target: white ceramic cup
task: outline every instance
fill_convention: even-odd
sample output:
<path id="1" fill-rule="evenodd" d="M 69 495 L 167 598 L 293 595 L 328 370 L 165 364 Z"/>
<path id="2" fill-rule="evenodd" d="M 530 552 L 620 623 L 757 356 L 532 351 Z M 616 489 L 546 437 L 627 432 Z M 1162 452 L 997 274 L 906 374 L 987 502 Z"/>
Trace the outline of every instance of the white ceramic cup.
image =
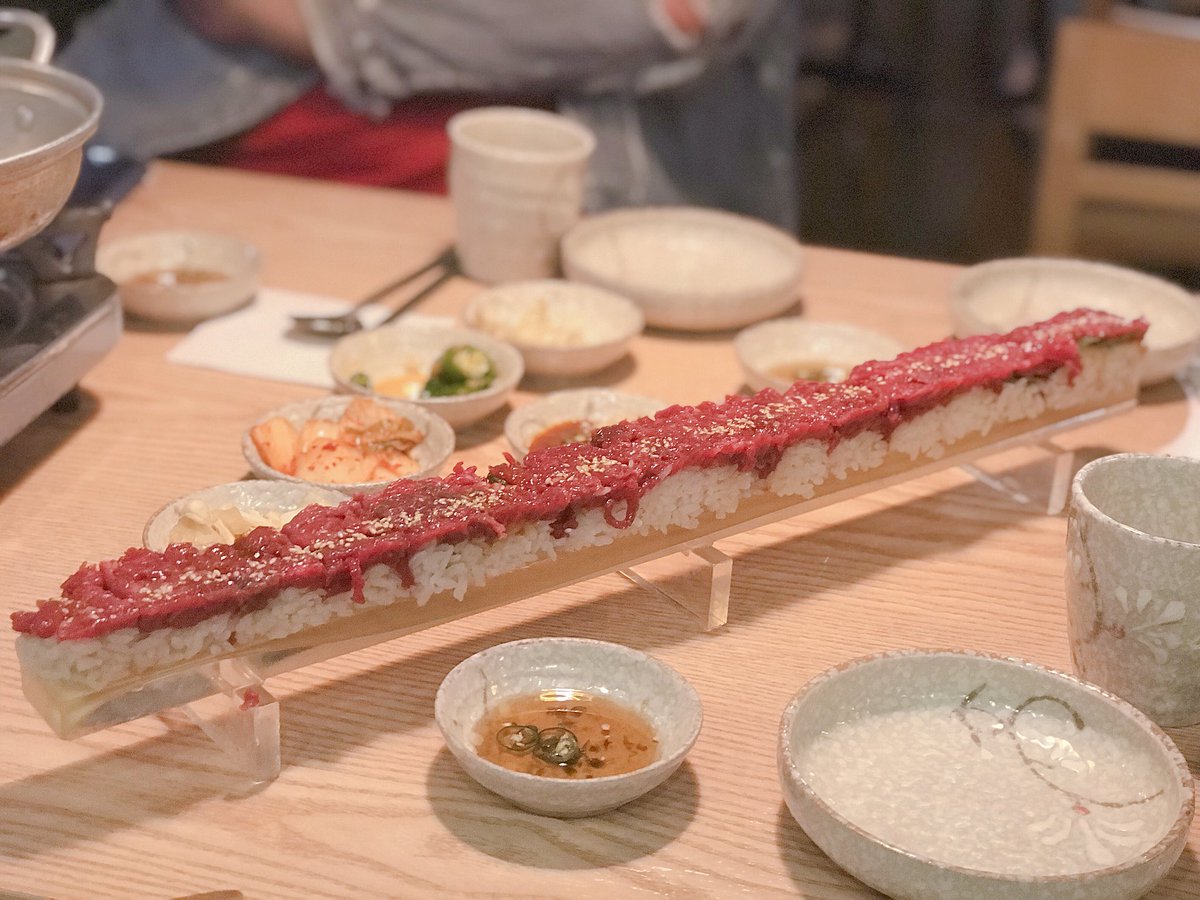
<path id="1" fill-rule="evenodd" d="M 457 220 L 457 253 L 464 272 L 473 279 L 489 283 L 549 277 L 557 273 L 560 238 L 581 216 L 588 164 L 596 144 L 589 129 L 553 112 L 512 107 L 486 107 L 458 113 L 447 124 L 450 140 L 449 189 Z"/>
<path id="2" fill-rule="evenodd" d="M 1072 657 L 1080 676 L 1131 702 L 1161 726 L 1180 726 L 1200 723 L 1200 460 L 1181 457 L 1120 454 L 1099 459 L 1083 467 L 1074 478 L 1068 527 L 1066 588 Z"/>

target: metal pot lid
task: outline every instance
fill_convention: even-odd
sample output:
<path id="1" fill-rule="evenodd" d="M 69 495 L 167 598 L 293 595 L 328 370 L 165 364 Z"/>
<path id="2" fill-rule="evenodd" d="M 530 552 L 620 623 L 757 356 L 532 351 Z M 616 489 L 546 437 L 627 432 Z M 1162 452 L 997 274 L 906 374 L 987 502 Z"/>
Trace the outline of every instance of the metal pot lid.
<path id="1" fill-rule="evenodd" d="M 50 161 L 79 147 L 96 130 L 102 106 L 101 94 L 91 83 L 82 78 L 51 66 L 15 59 L 0 59 L 0 181 L 5 181 L 46 164 Z"/>

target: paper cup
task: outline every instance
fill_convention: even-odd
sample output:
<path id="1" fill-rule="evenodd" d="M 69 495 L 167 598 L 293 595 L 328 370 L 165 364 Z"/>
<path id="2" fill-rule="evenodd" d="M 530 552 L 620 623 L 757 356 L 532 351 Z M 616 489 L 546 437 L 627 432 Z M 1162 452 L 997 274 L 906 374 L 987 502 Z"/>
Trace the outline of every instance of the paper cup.
<path id="1" fill-rule="evenodd" d="M 465 274 L 486 283 L 549 277 L 557 273 L 560 238 L 581 216 L 588 163 L 596 143 L 590 130 L 560 115 L 544 111 L 511 107 L 487 107 L 456 114 L 447 125 L 450 139 L 449 188 L 457 219 L 457 255 Z"/>

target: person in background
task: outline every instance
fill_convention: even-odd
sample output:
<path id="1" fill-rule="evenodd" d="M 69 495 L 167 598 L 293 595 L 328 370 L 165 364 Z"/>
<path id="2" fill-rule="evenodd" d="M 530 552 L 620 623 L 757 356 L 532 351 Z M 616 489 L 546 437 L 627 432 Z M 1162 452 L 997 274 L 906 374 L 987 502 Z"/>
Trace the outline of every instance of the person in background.
<path id="1" fill-rule="evenodd" d="M 728 209 L 795 229 L 797 216 L 795 86 L 800 31 L 794 0 L 336 0 L 113 0 L 80 23 L 57 63 L 93 81 L 105 94 L 106 108 L 97 140 L 137 159 L 171 155 L 255 169 L 422 190 L 444 191 L 447 118 L 466 107 L 504 102 L 552 108 L 588 126 L 597 136 L 587 207 L 592 210 L 631 205 L 692 204 Z"/>

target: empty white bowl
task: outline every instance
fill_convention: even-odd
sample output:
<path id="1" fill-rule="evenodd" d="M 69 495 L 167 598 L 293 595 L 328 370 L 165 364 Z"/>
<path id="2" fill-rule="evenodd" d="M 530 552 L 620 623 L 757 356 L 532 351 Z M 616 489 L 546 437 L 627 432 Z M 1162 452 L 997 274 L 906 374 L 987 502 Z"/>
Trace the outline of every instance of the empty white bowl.
<path id="1" fill-rule="evenodd" d="M 216 485 L 193 492 L 168 503 L 151 517 L 143 530 L 143 545 L 150 550 L 163 551 L 170 543 L 181 541 L 203 546 L 222 541 L 217 522 L 224 511 L 233 509 L 248 522 L 274 525 L 287 521 L 305 507 L 317 504 L 331 507 L 347 499 L 344 493 L 306 483 L 272 480 L 246 480 Z M 172 540 L 172 533 L 186 518 L 189 536 Z"/>
<path id="2" fill-rule="evenodd" d="M 953 289 L 952 304 L 956 333 L 961 336 L 1005 332 L 1016 327 L 1051 318 L 1058 313 L 1083 308 L 1101 310 L 1130 319 L 1144 317 L 1150 325 L 1143 342 L 1146 350 L 1140 375 L 1141 385 L 1150 385 L 1170 378 L 1188 366 L 1200 348 L 1200 302 L 1183 288 L 1162 279 L 1117 266 L 1071 259 L 1026 258 L 993 261 L 968 268 L 960 276 Z"/>
<path id="3" fill-rule="evenodd" d="M 1174 864 L 1186 843 L 1194 809 L 1193 782 L 1185 760 L 1167 736 L 1131 705 L 1075 678 L 1031 663 L 968 652 L 896 651 L 851 661 L 815 677 L 789 702 L 781 722 L 777 761 L 787 806 L 809 837 L 844 870 L 889 896 L 989 900 L 1061 900 L 1084 897 L 1136 898 L 1148 891 Z"/>
<path id="4" fill-rule="evenodd" d="M 499 645 L 477 653 L 454 668 L 442 682 L 435 699 L 435 718 L 449 749 L 464 769 L 482 786 L 530 812 L 563 818 L 583 817 L 610 811 L 639 797 L 661 784 L 678 769 L 699 735 L 702 719 L 700 699 L 692 686 L 674 670 L 644 653 L 614 643 L 572 638 L 537 638 Z M 556 688 L 580 691 L 604 697 L 636 712 L 651 725 L 658 742 L 658 758 L 648 766 L 628 773 L 581 780 L 553 778 L 516 772 L 479 756 L 477 726 L 495 706 L 509 700 Z"/>
<path id="5" fill-rule="evenodd" d="M 330 372 L 341 390 L 368 396 L 384 397 L 369 387 L 383 380 L 418 372 L 427 377 L 438 358 L 450 347 L 462 345 L 473 346 L 485 353 L 492 362 L 496 373 L 492 384 L 486 389 L 458 396 L 438 397 L 413 396 L 409 401 L 435 413 L 457 429 L 471 425 L 502 407 L 524 373 L 524 363 L 520 352 L 512 345 L 476 329 L 423 321 L 418 319 L 346 336 L 335 344 L 329 359 Z M 366 386 L 359 376 L 366 376 Z"/>
<path id="6" fill-rule="evenodd" d="M 899 342 L 883 334 L 846 323 L 816 322 L 794 317 L 764 322 L 741 331 L 734 341 L 734 348 L 748 385 L 756 391 L 770 386 L 783 391 L 799 379 L 817 381 L 842 381 L 854 366 L 870 360 L 892 359 L 904 349 Z"/>
<path id="7" fill-rule="evenodd" d="M 416 404 L 374 396 L 373 401 L 410 420 L 425 437 L 411 450 L 410 454 L 419 468 L 403 477 L 416 478 L 434 473 L 449 457 L 455 446 L 455 432 L 445 420 Z M 249 427 L 242 438 L 242 452 L 255 476 L 261 478 L 272 479 L 325 488 L 349 494 L 378 490 L 395 479 L 349 483 L 312 481 L 275 469 L 266 462 L 255 445 Z M 250 428 L 278 416 L 286 420 L 298 431 L 307 422 L 314 419 L 338 420 L 357 397 L 340 395 L 292 403 L 265 413 Z"/>
<path id="8" fill-rule="evenodd" d="M 163 231 L 146 233 L 115 242 L 102 244 L 97 252 L 96 269 L 115 282 L 124 311 L 144 319 L 167 324 L 186 325 L 229 312 L 249 302 L 257 290 L 260 258 L 256 247 L 229 235 L 195 231 Z"/>
<path id="9" fill-rule="evenodd" d="M 599 427 L 625 420 L 652 415 L 667 405 L 659 399 L 600 388 L 586 388 L 554 392 L 511 411 L 505 422 L 505 436 L 518 456 L 525 456 L 533 440 L 547 429 L 565 423 L 579 423 L 591 432 Z"/>
<path id="10" fill-rule="evenodd" d="M 801 272 L 801 245 L 789 234 L 757 220 L 715 210 L 685 207 L 616 210 L 582 220 L 567 233 L 562 242 L 563 269 L 569 278 L 603 287 L 636 301 L 642 308 L 648 325 L 687 331 L 713 331 L 739 327 L 776 315 L 796 303 Z"/>
<path id="11" fill-rule="evenodd" d="M 638 306 L 624 297 L 598 287 L 557 279 L 544 279 L 511 283 L 483 291 L 472 298 L 465 307 L 463 317 L 466 324 L 513 344 L 522 353 L 527 373 L 557 376 L 576 376 L 597 372 L 626 355 L 630 341 L 644 328 L 644 318 Z"/>

